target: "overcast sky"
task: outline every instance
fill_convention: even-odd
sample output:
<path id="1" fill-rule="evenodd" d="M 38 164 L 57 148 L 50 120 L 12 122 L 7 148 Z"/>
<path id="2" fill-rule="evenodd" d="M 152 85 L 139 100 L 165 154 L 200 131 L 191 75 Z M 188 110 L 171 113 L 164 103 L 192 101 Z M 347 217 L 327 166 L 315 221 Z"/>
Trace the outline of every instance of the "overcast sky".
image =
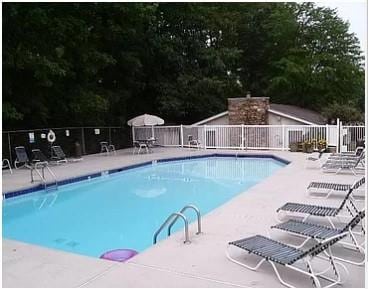
<path id="1" fill-rule="evenodd" d="M 355 33 L 360 41 L 361 48 L 365 53 L 367 50 L 367 4 L 366 0 L 354 0 L 352 1 L 320 1 L 315 3 L 320 6 L 326 6 L 330 8 L 337 8 L 338 14 L 343 20 L 349 21 L 350 25 L 350 31 Z"/>

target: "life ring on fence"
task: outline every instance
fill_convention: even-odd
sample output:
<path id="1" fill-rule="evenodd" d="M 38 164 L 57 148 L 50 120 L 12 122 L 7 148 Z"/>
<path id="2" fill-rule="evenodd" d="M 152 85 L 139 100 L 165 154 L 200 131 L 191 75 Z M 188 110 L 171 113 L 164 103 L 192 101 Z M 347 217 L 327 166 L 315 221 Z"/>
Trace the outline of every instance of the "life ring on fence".
<path id="1" fill-rule="evenodd" d="M 55 142 L 56 138 L 56 137 L 55 133 L 51 130 L 50 130 L 47 135 L 47 138 L 48 142 L 52 143 Z"/>

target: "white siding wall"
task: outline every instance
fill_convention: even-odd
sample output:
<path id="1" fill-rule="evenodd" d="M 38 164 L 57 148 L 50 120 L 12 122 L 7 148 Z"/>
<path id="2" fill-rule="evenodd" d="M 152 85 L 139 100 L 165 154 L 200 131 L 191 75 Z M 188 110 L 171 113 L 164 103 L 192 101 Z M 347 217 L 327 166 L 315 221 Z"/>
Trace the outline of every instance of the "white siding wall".
<path id="1" fill-rule="evenodd" d="M 288 118 L 269 112 L 268 113 L 268 124 L 271 125 L 306 125 L 305 123 L 301 122 Z M 201 125 L 229 125 L 229 118 L 227 114 L 223 116 L 213 120 L 211 120 L 205 123 L 201 123 Z"/>

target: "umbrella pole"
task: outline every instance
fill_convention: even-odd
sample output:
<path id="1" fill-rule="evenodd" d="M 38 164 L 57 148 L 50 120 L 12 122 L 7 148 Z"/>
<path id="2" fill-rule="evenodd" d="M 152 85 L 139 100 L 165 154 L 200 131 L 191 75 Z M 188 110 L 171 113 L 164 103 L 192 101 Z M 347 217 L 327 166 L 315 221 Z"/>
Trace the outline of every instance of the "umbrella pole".
<path id="1" fill-rule="evenodd" d="M 152 135 L 151 135 L 153 139 L 155 138 L 154 131 L 154 127 L 152 124 L 151 128 L 152 132 Z"/>

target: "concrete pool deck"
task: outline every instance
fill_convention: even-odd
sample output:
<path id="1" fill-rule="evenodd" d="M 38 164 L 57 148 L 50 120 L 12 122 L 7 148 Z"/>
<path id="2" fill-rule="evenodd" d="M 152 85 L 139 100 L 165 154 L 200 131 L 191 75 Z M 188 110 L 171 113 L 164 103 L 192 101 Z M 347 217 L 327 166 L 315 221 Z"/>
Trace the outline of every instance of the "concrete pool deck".
<path id="1" fill-rule="evenodd" d="M 4 287 L 282 287 L 269 264 L 264 264 L 255 272 L 239 266 L 227 260 L 225 252 L 228 242 L 256 234 L 267 235 L 271 225 L 275 224 L 275 210 L 286 202 L 291 201 L 338 206 L 342 199 L 337 196 L 322 200 L 308 198 L 305 193 L 309 181 L 327 181 L 351 183 L 359 177 L 348 174 L 323 174 L 319 168 L 305 168 L 305 154 L 276 151 L 255 151 L 195 150 L 171 148 L 157 148 L 152 154 L 132 155 L 130 149 L 118 151 L 116 156 L 91 155 L 85 156 L 83 162 L 73 163 L 52 167 L 59 180 L 157 159 L 173 157 L 224 152 L 229 153 L 272 154 L 292 162 L 263 181 L 204 216 L 202 220 L 203 234 L 195 235 L 196 223 L 190 226 L 191 244 L 183 244 L 183 235 L 181 231 L 151 247 L 125 263 L 112 262 L 50 249 L 3 238 L 2 278 Z M 12 176 L 8 171 L 3 171 L 3 193 L 30 186 L 30 175 L 28 170 L 16 170 Z M 346 264 L 350 274 L 343 287 L 365 287 L 365 267 Z M 286 279 L 299 287 L 308 287 L 312 286 L 309 278 L 281 267 L 281 273 Z M 281 241 L 295 243 L 296 239 L 278 232 L 272 232 L 272 237 Z M 363 201 L 359 205 L 364 206 Z"/>

